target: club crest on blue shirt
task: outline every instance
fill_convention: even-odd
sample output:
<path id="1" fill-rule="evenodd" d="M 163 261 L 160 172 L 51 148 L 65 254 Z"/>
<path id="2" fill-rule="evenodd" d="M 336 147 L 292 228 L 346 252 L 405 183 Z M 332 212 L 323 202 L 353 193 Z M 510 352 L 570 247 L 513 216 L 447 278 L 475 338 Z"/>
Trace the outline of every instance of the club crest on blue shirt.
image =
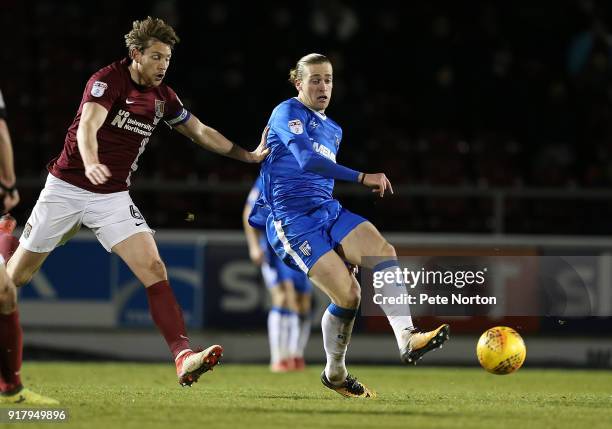
<path id="1" fill-rule="evenodd" d="M 316 129 L 319 125 L 316 121 L 315 119 L 312 119 L 309 125 L 312 129 Z"/>
<path id="2" fill-rule="evenodd" d="M 288 122 L 288 126 L 290 130 L 293 134 L 302 134 L 303 132 L 303 127 L 302 122 L 298 119 L 294 119 L 296 120 L 291 120 Z"/>

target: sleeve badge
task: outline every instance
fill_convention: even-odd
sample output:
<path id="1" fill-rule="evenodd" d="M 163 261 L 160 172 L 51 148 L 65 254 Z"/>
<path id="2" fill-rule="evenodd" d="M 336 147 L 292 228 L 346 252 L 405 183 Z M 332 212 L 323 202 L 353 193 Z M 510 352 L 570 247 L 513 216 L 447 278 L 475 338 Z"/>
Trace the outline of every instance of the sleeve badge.
<path id="1" fill-rule="evenodd" d="M 298 135 L 303 133 L 303 127 L 302 122 L 298 119 L 294 119 L 296 120 L 291 120 L 288 122 L 288 126 L 291 132 L 294 134 Z"/>
<path id="2" fill-rule="evenodd" d="M 104 93 L 108 86 L 106 83 L 99 81 L 95 81 L 92 87 L 91 91 L 91 95 L 95 97 L 101 97 Z"/>

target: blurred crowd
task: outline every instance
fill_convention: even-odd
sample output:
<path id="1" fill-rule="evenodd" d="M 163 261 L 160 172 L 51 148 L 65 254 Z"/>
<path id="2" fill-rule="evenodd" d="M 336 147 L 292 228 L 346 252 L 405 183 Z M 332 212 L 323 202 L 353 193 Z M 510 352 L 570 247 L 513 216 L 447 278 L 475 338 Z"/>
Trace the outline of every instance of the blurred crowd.
<path id="1" fill-rule="evenodd" d="M 612 182 L 612 37 L 607 25 L 612 22 L 612 3 L 592 0 L 552 1 L 396 2 L 381 0 L 375 4 L 337 0 L 289 2 L 193 1 L 104 2 L 0 0 L 0 25 L 9 43 L 0 52 L 0 82 L 7 104 L 19 177 L 40 177 L 47 162 L 61 150 L 65 133 L 78 106 L 86 80 L 94 71 L 126 55 L 122 36 L 130 29 L 132 20 L 151 15 L 164 18 L 175 27 L 182 40 L 175 52 L 167 80 L 192 112 L 242 146 L 254 147 L 274 105 L 296 93 L 287 81 L 288 70 L 300 56 L 313 51 L 331 56 L 335 74 L 334 92 L 328 114 L 343 126 L 344 137 L 338 161 L 358 170 L 385 171 L 395 184 L 492 188 L 607 188 Z M 421 197 L 374 203 L 367 195 L 363 198 L 350 197 L 347 202 L 351 209 L 371 216 L 390 230 L 491 232 L 493 202 L 486 199 Z M 245 183 L 245 191 L 258 169 L 204 152 L 169 129 L 159 130 L 141 161 L 135 184 L 152 179 L 215 183 Z M 133 198 L 156 227 L 239 228 L 244 193 L 194 195 L 146 192 L 146 199 Z M 606 225 L 612 206 L 604 202 L 594 204 L 595 225 L 571 221 L 582 213 L 571 211 L 576 202 L 509 201 L 504 230 L 525 233 L 602 233 L 612 229 Z M 25 196 L 21 210 L 30 210 L 37 191 Z M 194 222 L 185 223 L 185 213 L 195 213 Z"/>

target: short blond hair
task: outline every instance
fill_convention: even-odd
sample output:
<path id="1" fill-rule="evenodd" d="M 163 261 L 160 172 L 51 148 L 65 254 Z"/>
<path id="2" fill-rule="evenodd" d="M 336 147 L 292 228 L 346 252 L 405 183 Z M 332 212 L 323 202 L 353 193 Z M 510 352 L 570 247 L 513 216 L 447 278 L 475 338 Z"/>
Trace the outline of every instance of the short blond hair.
<path id="1" fill-rule="evenodd" d="M 289 75 L 289 82 L 295 84 L 296 80 L 302 80 L 306 65 L 317 64 L 331 63 L 329 59 L 325 56 L 321 54 L 316 53 L 312 53 L 302 57 L 296 64 L 295 67 L 290 70 Z"/>
<path id="2" fill-rule="evenodd" d="M 146 19 L 133 21 L 133 26 L 131 31 L 124 36 L 126 45 L 131 56 L 132 49 L 136 49 L 142 52 L 151 45 L 154 40 L 157 40 L 168 45 L 173 49 L 175 44 L 181 41 L 171 26 L 167 24 L 161 19 L 148 16 Z"/>

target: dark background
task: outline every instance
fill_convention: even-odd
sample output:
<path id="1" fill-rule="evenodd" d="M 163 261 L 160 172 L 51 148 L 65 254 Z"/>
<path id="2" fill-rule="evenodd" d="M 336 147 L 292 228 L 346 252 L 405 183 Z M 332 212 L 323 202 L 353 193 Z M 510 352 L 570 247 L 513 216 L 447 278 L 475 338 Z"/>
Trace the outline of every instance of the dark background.
<path id="1" fill-rule="evenodd" d="M 126 55 L 123 39 L 133 20 L 151 15 L 167 19 L 183 40 L 177 45 L 166 82 L 173 87 L 191 112 L 242 146 L 253 149 L 273 107 L 296 92 L 287 81 L 288 71 L 303 54 L 320 51 L 333 60 L 335 80 L 332 102 L 327 113 L 344 127 L 344 137 L 338 161 L 359 171 L 385 171 L 399 191 L 393 198 L 377 201 L 366 191 L 339 197 L 347 207 L 369 218 L 383 230 L 437 232 L 490 232 L 494 230 L 494 195 L 499 189 L 515 191 L 503 196 L 503 232 L 538 234 L 604 234 L 612 231 L 610 197 L 596 192 L 589 196 L 583 189 L 606 191 L 612 181 L 612 88 L 610 84 L 612 45 L 607 26 L 612 17 L 612 4 L 604 1 L 466 2 L 375 2 L 325 1 L 203 2 L 175 1 L 129 2 L 34 1 L 0 0 L 0 26 L 5 44 L 0 51 L 0 83 L 7 105 L 23 202 L 14 213 L 24 222 L 41 188 L 46 163 L 60 152 L 65 134 L 79 104 L 86 80 L 98 69 Z M 208 153 L 165 127 L 159 127 L 139 165 L 132 197 L 154 228 L 240 229 L 240 211 L 247 192 L 259 169 Z M 523 193 L 532 188 L 543 189 L 546 196 L 528 197 Z M 191 212 L 195 217 L 192 222 L 184 221 Z M 470 188 L 469 196 L 460 190 Z"/>

